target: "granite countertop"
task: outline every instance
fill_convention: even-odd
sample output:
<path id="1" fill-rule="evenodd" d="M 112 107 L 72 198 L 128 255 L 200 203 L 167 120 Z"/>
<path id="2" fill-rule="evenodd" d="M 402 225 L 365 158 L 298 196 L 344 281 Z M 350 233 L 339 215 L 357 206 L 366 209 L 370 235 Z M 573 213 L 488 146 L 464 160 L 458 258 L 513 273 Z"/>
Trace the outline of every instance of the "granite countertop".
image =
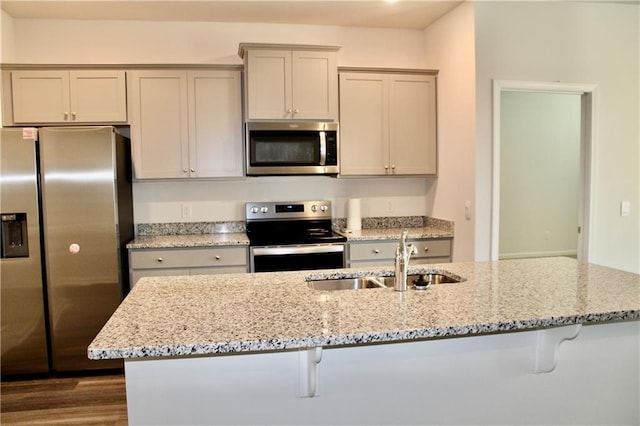
<path id="1" fill-rule="evenodd" d="M 162 235 L 145 235 L 139 236 L 127 244 L 127 249 L 173 248 L 207 247 L 224 246 L 248 246 L 250 242 L 245 232 L 237 233 L 192 234 Z"/>
<path id="2" fill-rule="evenodd" d="M 130 249 L 179 248 L 223 246 L 245 246 L 250 244 L 245 232 L 245 223 L 241 221 L 230 222 L 207 222 L 139 224 L 138 229 L 139 235 L 125 246 Z M 347 242 L 373 240 L 398 240 L 403 229 L 409 229 L 409 238 L 415 239 L 434 238 L 452 238 L 454 234 L 454 226 L 452 221 L 420 216 L 403 216 L 401 217 L 382 217 L 362 218 L 363 229 L 356 231 L 345 231 L 346 219 L 334 219 L 332 225 L 335 231 L 347 237 Z"/>
<path id="3" fill-rule="evenodd" d="M 426 227 L 406 228 L 401 227 L 395 228 L 381 228 L 365 229 L 353 231 L 342 230 L 336 231 L 346 237 L 348 242 L 363 241 L 392 240 L 397 241 L 400 237 L 403 230 L 405 229 L 409 230 L 408 239 L 448 238 L 453 238 L 453 231 L 430 226 L 424 226 Z"/>
<path id="4" fill-rule="evenodd" d="M 340 277 L 378 273 L 392 274 L 390 268 L 367 268 L 315 271 L 142 278 L 88 348 L 90 359 L 159 357 L 276 350 L 382 342 L 391 342 L 533 329 L 573 324 L 640 319 L 640 276 L 567 258 L 543 258 L 490 262 L 413 265 L 408 273 L 446 270 L 467 280 L 460 283 L 434 285 L 424 291 L 395 292 L 393 288 L 332 291 L 311 290 L 305 283 L 305 277 Z"/>

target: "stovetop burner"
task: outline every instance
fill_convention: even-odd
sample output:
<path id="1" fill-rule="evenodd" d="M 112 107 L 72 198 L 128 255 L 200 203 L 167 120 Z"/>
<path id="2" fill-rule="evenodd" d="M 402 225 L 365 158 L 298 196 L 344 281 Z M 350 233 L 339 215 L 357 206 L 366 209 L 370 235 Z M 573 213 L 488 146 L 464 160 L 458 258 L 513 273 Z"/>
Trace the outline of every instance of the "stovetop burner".
<path id="1" fill-rule="evenodd" d="M 246 203 L 247 222 L 246 227 L 251 246 L 295 245 L 310 244 L 324 244 L 342 242 L 346 242 L 346 237 L 334 232 L 331 226 L 331 201 L 303 201 L 301 202 L 270 202 Z"/>

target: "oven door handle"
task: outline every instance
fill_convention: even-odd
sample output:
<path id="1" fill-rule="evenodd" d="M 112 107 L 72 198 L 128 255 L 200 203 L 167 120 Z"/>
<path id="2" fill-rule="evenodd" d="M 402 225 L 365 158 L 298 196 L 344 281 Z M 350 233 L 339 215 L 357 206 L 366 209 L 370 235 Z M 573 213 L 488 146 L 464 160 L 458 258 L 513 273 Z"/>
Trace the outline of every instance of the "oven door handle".
<path id="1" fill-rule="evenodd" d="M 344 244 L 338 244 L 336 245 L 323 245 L 303 246 L 281 247 L 252 247 L 251 249 L 254 256 L 282 255 L 301 254 L 328 253 L 344 252 Z"/>

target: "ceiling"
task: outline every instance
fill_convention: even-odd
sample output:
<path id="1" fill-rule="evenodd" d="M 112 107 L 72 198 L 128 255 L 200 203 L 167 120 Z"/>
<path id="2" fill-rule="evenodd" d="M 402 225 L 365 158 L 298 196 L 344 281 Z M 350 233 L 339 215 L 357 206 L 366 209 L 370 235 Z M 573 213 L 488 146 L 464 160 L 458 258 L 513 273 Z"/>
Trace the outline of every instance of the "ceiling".
<path id="1" fill-rule="evenodd" d="M 368 0 L 331 0 L 327 1 L 301 0 L 274 1 L 266 0 L 104 0 L 0 0 L 0 8 L 12 18 L 106 20 L 171 21 L 229 22 L 297 24 L 410 29 L 423 29 L 461 3 L 455 0 L 400 0 L 396 1 Z"/>

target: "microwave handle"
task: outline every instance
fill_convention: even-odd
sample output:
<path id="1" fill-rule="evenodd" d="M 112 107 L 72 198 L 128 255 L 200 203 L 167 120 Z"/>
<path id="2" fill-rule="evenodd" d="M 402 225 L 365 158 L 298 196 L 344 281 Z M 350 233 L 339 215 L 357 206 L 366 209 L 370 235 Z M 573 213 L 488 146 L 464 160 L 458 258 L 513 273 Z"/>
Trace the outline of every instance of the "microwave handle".
<path id="1" fill-rule="evenodd" d="M 321 131 L 319 132 L 320 138 L 320 166 L 325 166 L 326 164 L 327 147 L 326 142 L 326 133 L 325 131 Z"/>

